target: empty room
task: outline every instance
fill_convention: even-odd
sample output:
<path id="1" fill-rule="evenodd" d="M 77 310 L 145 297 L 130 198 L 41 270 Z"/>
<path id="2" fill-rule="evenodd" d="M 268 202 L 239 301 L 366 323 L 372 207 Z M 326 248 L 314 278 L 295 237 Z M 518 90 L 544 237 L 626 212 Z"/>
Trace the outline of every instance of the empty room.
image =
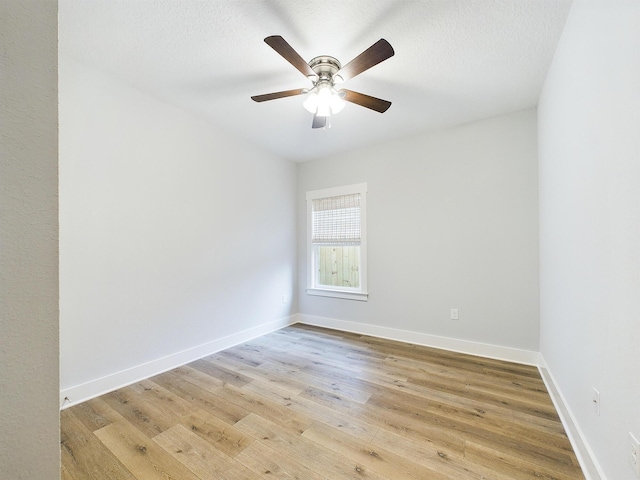
<path id="1" fill-rule="evenodd" d="M 0 233 L 2 290 L 0 476 L 13 479 L 383 479 L 545 479 L 630 480 L 640 478 L 640 7 L 638 0 L 396 0 L 311 2 L 307 0 L 34 0 L 0 5 L 2 229 Z"/>

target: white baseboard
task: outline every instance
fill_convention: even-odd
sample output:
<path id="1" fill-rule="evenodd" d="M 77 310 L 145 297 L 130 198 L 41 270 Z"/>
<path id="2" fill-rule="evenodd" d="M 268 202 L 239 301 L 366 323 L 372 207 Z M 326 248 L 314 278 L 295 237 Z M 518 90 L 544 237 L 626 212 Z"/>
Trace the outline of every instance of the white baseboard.
<path id="1" fill-rule="evenodd" d="M 579 462 L 586 480 L 606 480 L 606 477 L 598 463 L 583 434 L 572 412 L 546 364 L 541 354 L 540 361 L 539 370 L 556 409 Z"/>
<path id="2" fill-rule="evenodd" d="M 183 351 L 117 372 L 95 380 L 68 388 L 60 391 L 60 404 L 62 409 L 78 404 L 90 399 L 186 364 L 198 359 L 280 329 L 296 322 L 297 315 L 287 317 L 266 323 Z"/>
<path id="3" fill-rule="evenodd" d="M 298 322 L 305 324 L 334 329 L 409 343 L 495 359 L 509 361 L 517 363 L 538 366 L 540 358 L 539 352 L 525 350 L 445 337 L 416 332 L 329 318 L 304 314 L 298 314 Z"/>

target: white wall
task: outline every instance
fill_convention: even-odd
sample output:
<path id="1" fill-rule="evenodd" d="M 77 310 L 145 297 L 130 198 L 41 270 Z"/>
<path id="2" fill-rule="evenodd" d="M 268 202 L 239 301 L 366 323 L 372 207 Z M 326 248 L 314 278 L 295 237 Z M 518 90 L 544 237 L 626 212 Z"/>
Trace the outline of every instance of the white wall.
<path id="1" fill-rule="evenodd" d="M 26 2 L 0 1 L 0 478 L 26 480 L 59 478 L 58 343 L 58 244 L 57 151 L 57 2 L 52 0 Z"/>
<path id="2" fill-rule="evenodd" d="M 539 107 L 540 191 L 541 353 L 582 434 L 606 478 L 620 480 L 637 478 L 630 468 L 628 431 L 640 439 L 640 3 L 634 0 L 579 0 L 574 3 L 545 85 Z M 592 391 L 594 387 L 601 391 L 600 417 L 592 409 Z"/>
<path id="3" fill-rule="evenodd" d="M 296 310 L 295 165 L 268 155 L 215 130 L 210 124 L 61 55 L 60 62 L 60 295 L 61 323 L 61 389 L 76 394 L 71 403 L 127 382 L 206 354 L 245 338 L 239 332 L 265 333 L 258 327 L 283 325 Z M 90 381 L 89 388 L 74 389 Z"/>
<path id="4" fill-rule="evenodd" d="M 536 111 L 528 110 L 457 127 L 441 130 L 332 157 L 298 165 L 299 275 L 299 302 L 301 314 L 377 326 L 537 352 L 539 338 L 537 164 Z M 361 182 L 368 182 L 368 262 L 369 302 L 362 302 L 311 296 L 305 294 L 306 268 L 305 191 Z M 451 307 L 459 308 L 460 320 L 449 320 Z"/>

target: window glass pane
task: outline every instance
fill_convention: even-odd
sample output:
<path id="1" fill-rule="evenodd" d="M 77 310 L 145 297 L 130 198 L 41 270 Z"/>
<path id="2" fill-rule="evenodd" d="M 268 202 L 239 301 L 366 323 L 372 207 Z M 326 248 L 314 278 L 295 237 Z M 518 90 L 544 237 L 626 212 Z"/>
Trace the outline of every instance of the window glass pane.
<path id="1" fill-rule="evenodd" d="M 360 288 L 360 245 L 328 246 L 316 245 L 317 279 L 318 285 L 356 288 Z"/>

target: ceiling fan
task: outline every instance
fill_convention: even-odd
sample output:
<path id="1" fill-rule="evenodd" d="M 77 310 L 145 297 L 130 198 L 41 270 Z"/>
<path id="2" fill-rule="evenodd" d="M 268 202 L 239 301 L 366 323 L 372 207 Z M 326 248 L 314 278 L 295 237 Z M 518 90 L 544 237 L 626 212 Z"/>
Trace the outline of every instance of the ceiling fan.
<path id="1" fill-rule="evenodd" d="M 344 101 L 352 103 L 383 113 L 391 106 L 391 102 L 346 89 L 337 90 L 336 86 L 354 77 L 394 55 L 394 51 L 388 41 L 382 38 L 344 66 L 334 57 L 324 55 L 316 57 L 307 63 L 280 35 L 266 37 L 264 41 L 286 60 L 310 80 L 313 84 L 313 88 L 303 88 L 252 96 L 253 101 L 262 102 L 292 96 L 309 94 L 308 98 L 303 104 L 306 109 L 314 114 L 312 128 L 323 128 L 330 127 L 330 116 L 340 111 L 344 106 Z"/>

